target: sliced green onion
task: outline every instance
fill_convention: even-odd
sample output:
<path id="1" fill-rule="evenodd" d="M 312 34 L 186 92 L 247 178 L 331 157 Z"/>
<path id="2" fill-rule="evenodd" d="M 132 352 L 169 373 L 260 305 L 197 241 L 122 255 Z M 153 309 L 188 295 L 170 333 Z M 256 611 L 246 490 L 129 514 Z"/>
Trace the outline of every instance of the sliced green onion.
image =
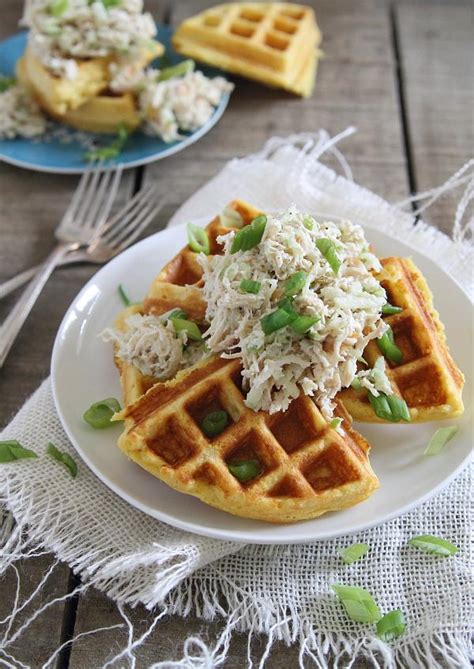
<path id="1" fill-rule="evenodd" d="M 344 563 L 349 565 L 358 560 L 366 554 L 369 550 L 369 546 L 364 543 L 356 543 L 347 548 L 342 549 L 338 549 L 338 553 Z"/>
<path id="2" fill-rule="evenodd" d="M 120 5 L 122 1 L 123 0 L 102 0 L 102 2 L 106 8 L 108 8 Z"/>
<path id="3" fill-rule="evenodd" d="M 227 205 L 223 210 L 219 217 L 221 225 L 227 227 L 238 228 L 242 228 L 244 221 L 243 217 L 237 210 L 232 207 Z"/>
<path id="4" fill-rule="evenodd" d="M 335 275 L 337 275 L 341 264 L 336 252 L 336 248 L 334 242 L 327 238 L 321 238 L 316 241 L 316 245 L 318 249 L 325 258 L 329 264 Z"/>
<path id="5" fill-rule="evenodd" d="M 368 591 L 360 587 L 339 585 L 331 585 L 332 589 L 337 595 L 341 601 L 349 617 L 354 621 L 366 623 L 373 623 L 378 621 L 381 617 L 381 613 L 376 603 Z"/>
<path id="6" fill-rule="evenodd" d="M 60 16 L 67 10 L 69 2 L 68 0 L 53 0 L 50 4 L 49 8 L 52 15 L 56 17 Z"/>
<path id="7" fill-rule="evenodd" d="M 183 76 L 195 70 L 195 63 L 192 59 L 187 59 L 175 65 L 166 68 L 161 71 L 158 77 L 157 81 L 159 82 Z"/>
<path id="8" fill-rule="evenodd" d="M 169 319 L 174 318 L 187 319 L 187 313 L 181 309 L 180 308 L 176 308 L 166 315 L 166 318 Z"/>
<path id="9" fill-rule="evenodd" d="M 267 222 L 267 217 L 264 215 L 260 215 L 254 219 L 251 223 L 245 226 L 241 229 L 237 231 L 234 237 L 231 248 L 230 253 L 234 254 L 239 251 L 246 251 L 258 245 L 262 238 Z"/>
<path id="10" fill-rule="evenodd" d="M 268 335 L 288 325 L 297 319 L 298 315 L 295 313 L 291 313 L 280 306 L 278 309 L 265 316 L 260 320 L 261 326 L 265 334 Z"/>
<path id="11" fill-rule="evenodd" d="M 262 473 L 263 469 L 261 463 L 255 459 L 249 460 L 236 460 L 228 463 L 228 470 L 241 482 L 246 482 L 256 477 Z"/>
<path id="12" fill-rule="evenodd" d="M 296 295 L 301 292 L 305 285 L 308 277 L 307 272 L 300 270 L 286 280 L 283 288 L 285 296 L 291 297 Z"/>
<path id="13" fill-rule="evenodd" d="M 4 92 L 15 85 L 17 80 L 13 77 L 6 76 L 4 75 L 0 75 L 0 93 Z"/>
<path id="14" fill-rule="evenodd" d="M 202 341 L 202 335 L 200 330 L 196 323 L 192 321 L 183 318 L 171 317 L 170 319 L 173 325 L 176 332 L 185 331 L 189 339 L 195 341 Z"/>
<path id="15" fill-rule="evenodd" d="M 424 452 L 424 455 L 435 455 L 439 453 L 443 448 L 455 435 L 458 431 L 459 428 L 456 426 L 450 426 L 448 427 L 438 428 L 431 438 L 429 443 Z"/>
<path id="16" fill-rule="evenodd" d="M 0 442 L 0 463 L 6 463 L 18 460 L 32 458 L 38 458 L 38 455 L 33 451 L 24 447 L 16 440 L 5 440 Z"/>
<path id="17" fill-rule="evenodd" d="M 455 554 L 459 551 L 458 547 L 444 539 L 429 535 L 421 535 L 412 538 L 407 542 L 411 545 L 425 552 L 442 556 L 447 556 Z"/>
<path id="18" fill-rule="evenodd" d="M 260 290 L 261 286 L 261 282 L 248 279 L 244 279 L 240 282 L 239 289 L 246 293 L 258 294 Z"/>
<path id="19" fill-rule="evenodd" d="M 361 382 L 359 378 L 355 377 L 351 383 L 351 387 L 355 390 L 358 391 L 362 390 L 363 387 Z"/>
<path id="20" fill-rule="evenodd" d="M 376 626 L 377 634 L 383 641 L 387 642 L 391 641 L 400 636 L 405 632 L 406 626 L 405 620 L 402 612 L 399 608 L 386 614 L 377 622 Z"/>
<path id="21" fill-rule="evenodd" d="M 329 424 L 332 429 L 338 429 L 343 421 L 343 419 L 339 417 L 336 417 L 332 419 Z"/>
<path id="22" fill-rule="evenodd" d="M 293 306 L 293 301 L 294 301 L 292 297 L 285 297 L 277 303 L 277 307 L 282 309 L 295 318 L 298 317 L 298 313 L 295 310 Z"/>
<path id="23" fill-rule="evenodd" d="M 124 289 L 121 283 L 120 285 L 119 283 L 118 290 L 119 295 L 123 302 L 125 306 L 130 306 L 132 303 Z"/>
<path id="24" fill-rule="evenodd" d="M 60 451 L 53 443 L 49 443 L 47 448 L 47 452 L 52 458 L 61 463 L 68 469 L 72 477 L 75 478 L 77 475 L 77 465 L 75 461 L 68 453 Z"/>
<path id="25" fill-rule="evenodd" d="M 304 334 L 308 332 L 314 324 L 320 320 L 318 316 L 300 315 L 294 320 L 290 323 L 291 330 L 292 329 L 299 334 Z"/>
<path id="26" fill-rule="evenodd" d="M 303 220 L 303 224 L 305 228 L 309 230 L 313 230 L 314 226 L 313 222 L 310 218 L 306 218 Z"/>
<path id="27" fill-rule="evenodd" d="M 382 308 L 382 314 L 387 315 L 396 314 L 400 313 L 403 309 L 400 307 L 394 306 L 387 302 Z"/>
<path id="28" fill-rule="evenodd" d="M 394 363 L 399 364 L 403 361 L 403 356 L 402 352 L 395 343 L 394 338 L 393 331 L 389 325 L 384 335 L 377 340 L 377 342 L 379 349 L 384 356 L 389 360 Z"/>
<path id="29" fill-rule="evenodd" d="M 122 151 L 128 139 L 129 135 L 127 127 L 123 122 L 118 126 L 116 138 L 107 146 L 93 149 L 85 154 L 85 159 L 89 161 L 101 161 L 116 159 Z"/>
<path id="30" fill-rule="evenodd" d="M 375 413 L 379 418 L 393 422 L 398 422 L 401 420 L 408 422 L 412 421 L 409 409 L 404 399 L 400 398 L 395 395 L 388 396 L 381 392 L 377 397 L 369 391 L 368 396 L 369 401 Z"/>
<path id="31" fill-rule="evenodd" d="M 83 415 L 84 420 L 96 429 L 103 429 L 113 425 L 112 418 L 115 413 L 121 411 L 121 406 L 117 399 L 113 398 L 107 398 L 91 405 L 91 406 Z"/>
<path id="32" fill-rule="evenodd" d="M 199 226 L 189 223 L 187 226 L 188 242 L 191 249 L 195 252 L 199 253 L 203 253 L 208 256 L 210 252 L 210 245 L 208 235 L 206 231 Z"/>
<path id="33" fill-rule="evenodd" d="M 218 435 L 227 427 L 229 420 L 228 413 L 224 410 L 219 410 L 210 413 L 205 417 L 201 423 L 201 428 L 204 433 L 209 437 L 214 437 Z"/>

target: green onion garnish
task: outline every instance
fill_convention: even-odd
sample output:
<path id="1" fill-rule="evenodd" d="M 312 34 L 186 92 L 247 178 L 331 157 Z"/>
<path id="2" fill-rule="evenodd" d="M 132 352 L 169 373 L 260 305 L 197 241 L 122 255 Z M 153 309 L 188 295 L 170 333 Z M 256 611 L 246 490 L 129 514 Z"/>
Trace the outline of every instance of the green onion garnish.
<path id="1" fill-rule="evenodd" d="M 341 264 L 336 252 L 336 248 L 334 242 L 327 238 L 321 238 L 316 241 L 316 245 L 318 249 L 325 258 L 329 264 L 335 275 L 337 275 Z"/>
<path id="2" fill-rule="evenodd" d="M 176 308 L 170 312 L 166 315 L 166 319 L 178 318 L 183 319 L 187 319 L 187 313 L 181 309 L 180 308 Z"/>
<path id="3" fill-rule="evenodd" d="M 382 308 L 382 314 L 387 315 L 397 314 L 401 312 L 403 308 L 395 306 L 394 306 L 387 302 Z"/>
<path id="4" fill-rule="evenodd" d="M 172 323 L 176 332 L 185 331 L 189 339 L 195 341 L 202 341 L 202 336 L 201 332 L 195 322 L 182 318 L 175 317 L 171 317 L 170 320 Z"/>
<path id="5" fill-rule="evenodd" d="M 307 273 L 302 270 L 297 272 L 286 280 L 283 288 L 285 296 L 291 297 L 296 295 L 301 292 L 305 285 L 307 280 Z"/>
<path id="6" fill-rule="evenodd" d="M 107 8 L 120 5 L 122 1 L 123 0 L 101 0 L 105 7 Z M 91 0 L 88 4 L 92 4 Z"/>
<path id="7" fill-rule="evenodd" d="M 127 127 L 123 122 L 118 126 L 116 138 L 107 146 L 91 150 L 85 154 L 85 159 L 89 161 L 98 161 L 111 160 L 117 158 L 122 151 L 127 141 L 129 134 Z"/>
<path id="8" fill-rule="evenodd" d="M 228 470 L 241 482 L 246 482 L 260 475 L 263 471 L 261 463 L 255 459 L 249 460 L 236 460 L 228 463 Z"/>
<path id="9" fill-rule="evenodd" d="M 378 621 L 381 617 L 381 613 L 376 603 L 368 591 L 360 587 L 339 585 L 331 585 L 332 589 L 337 595 L 341 601 L 349 617 L 354 621 L 366 623 L 373 623 Z"/>
<path id="10" fill-rule="evenodd" d="M 411 545 L 425 552 L 442 556 L 449 556 L 457 553 L 459 549 L 453 544 L 444 539 L 429 535 L 421 535 L 412 538 L 407 542 Z"/>
<path id="11" fill-rule="evenodd" d="M 161 70 L 158 77 L 157 81 L 159 82 L 169 80 L 169 79 L 183 76 L 195 70 L 195 63 L 192 59 L 187 59 L 182 61 L 179 63 Z"/>
<path id="12" fill-rule="evenodd" d="M 448 427 L 438 428 L 431 438 L 429 443 L 424 452 L 424 455 L 435 455 L 439 453 L 442 449 L 454 436 L 458 431 L 458 426 L 450 426 Z"/>
<path id="13" fill-rule="evenodd" d="M 336 417 L 332 419 L 329 424 L 332 429 L 338 429 L 341 424 L 343 421 L 343 419 L 339 417 Z"/>
<path id="14" fill-rule="evenodd" d="M 388 642 L 398 637 L 404 633 L 406 628 L 405 620 L 403 614 L 399 608 L 386 614 L 377 622 L 376 626 L 377 634 L 383 641 Z"/>
<path id="15" fill-rule="evenodd" d="M 319 321 L 319 316 L 300 315 L 294 320 L 290 324 L 291 329 L 292 329 L 299 334 L 306 334 L 311 328 L 315 323 Z"/>
<path id="16" fill-rule="evenodd" d="M 295 318 L 299 315 L 298 314 L 295 310 L 293 306 L 293 298 L 291 297 L 285 297 L 277 303 L 277 307 L 282 309 Z"/>
<path id="17" fill-rule="evenodd" d="M 199 226 L 189 223 L 187 226 L 188 242 L 190 247 L 194 252 L 199 253 L 203 253 L 208 256 L 210 252 L 210 245 L 208 235 L 206 231 Z"/>
<path id="18" fill-rule="evenodd" d="M 303 220 L 303 224 L 305 228 L 309 230 L 313 230 L 314 227 L 312 219 L 306 218 Z"/>
<path id="19" fill-rule="evenodd" d="M 69 2 L 68 0 L 53 0 L 50 4 L 49 9 L 51 14 L 56 17 L 60 16 L 67 10 Z"/>
<path id="20" fill-rule="evenodd" d="M 366 554 L 369 550 L 369 545 L 362 543 L 356 543 L 347 548 L 342 549 L 338 549 L 338 553 L 344 563 L 349 565 L 358 560 Z"/>
<path id="21" fill-rule="evenodd" d="M 227 427 L 229 420 L 227 412 L 223 410 L 220 410 L 209 413 L 202 421 L 201 424 L 201 428 L 205 435 L 209 437 L 214 437 L 218 435 Z"/>
<path id="22" fill-rule="evenodd" d="M 260 215 L 254 219 L 251 223 L 245 226 L 241 229 L 237 231 L 234 237 L 231 248 L 230 253 L 234 254 L 239 251 L 246 251 L 258 245 L 262 238 L 268 218 L 264 215 Z"/>
<path id="23" fill-rule="evenodd" d="M 118 289 L 117 288 L 120 297 L 122 300 L 125 306 L 130 306 L 132 303 L 124 289 L 122 285 L 123 284 L 119 284 Z"/>
<path id="24" fill-rule="evenodd" d="M 84 420 L 96 429 L 103 429 L 113 425 L 112 418 L 115 413 L 121 411 L 121 406 L 117 399 L 113 398 L 107 398 L 91 405 L 91 406 L 83 415 Z"/>
<path id="25" fill-rule="evenodd" d="M 24 447 L 16 440 L 5 440 L 0 442 L 0 463 L 6 463 L 18 460 L 30 458 L 38 458 L 38 455 L 33 451 Z"/>
<path id="26" fill-rule="evenodd" d="M 4 92 L 16 84 L 16 79 L 13 77 L 6 76 L 4 75 L 0 75 L 0 93 Z"/>
<path id="27" fill-rule="evenodd" d="M 268 335 L 288 325 L 297 319 L 298 315 L 295 313 L 291 313 L 280 306 L 278 309 L 265 316 L 260 320 L 261 326 L 265 334 Z"/>
<path id="28" fill-rule="evenodd" d="M 351 387 L 355 390 L 358 391 L 362 390 L 363 387 L 361 382 L 359 378 L 355 377 L 351 383 Z"/>
<path id="29" fill-rule="evenodd" d="M 377 342 L 379 349 L 384 356 L 389 360 L 394 363 L 399 364 L 403 361 L 403 356 L 402 352 L 395 343 L 394 338 L 393 331 L 389 325 L 384 335 L 377 340 Z"/>
<path id="30" fill-rule="evenodd" d="M 379 418 L 393 422 L 398 422 L 402 420 L 409 422 L 411 421 L 411 415 L 405 400 L 395 395 L 388 396 L 381 392 L 377 397 L 369 391 L 368 396 L 369 401 L 375 413 Z"/>
<path id="31" fill-rule="evenodd" d="M 239 289 L 246 293 L 258 294 L 260 290 L 261 286 L 261 282 L 248 279 L 244 279 L 240 282 Z"/>
<path id="32" fill-rule="evenodd" d="M 58 462 L 62 463 L 69 471 L 72 477 L 75 478 L 77 475 L 77 465 L 75 461 L 68 453 L 60 451 L 53 443 L 49 443 L 47 449 L 47 453 L 54 459 Z"/>

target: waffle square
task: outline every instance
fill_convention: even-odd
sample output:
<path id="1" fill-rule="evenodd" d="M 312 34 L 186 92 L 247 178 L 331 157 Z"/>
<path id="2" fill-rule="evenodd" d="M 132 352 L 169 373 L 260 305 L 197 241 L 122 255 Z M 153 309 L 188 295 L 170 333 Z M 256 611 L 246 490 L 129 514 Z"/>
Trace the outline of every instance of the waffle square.
<path id="1" fill-rule="evenodd" d="M 312 94 L 319 55 L 318 46 L 321 41 L 321 35 L 312 9 L 304 5 L 280 2 L 223 3 L 185 20 L 178 28 L 173 38 L 173 45 L 178 52 L 230 72 L 259 81 L 270 86 L 279 87 L 306 98 Z"/>

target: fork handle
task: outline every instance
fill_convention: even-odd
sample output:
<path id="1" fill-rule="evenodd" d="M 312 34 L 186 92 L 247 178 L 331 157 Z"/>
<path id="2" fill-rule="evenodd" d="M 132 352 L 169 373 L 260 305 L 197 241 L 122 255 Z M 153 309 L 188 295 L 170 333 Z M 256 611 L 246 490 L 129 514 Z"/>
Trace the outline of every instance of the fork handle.
<path id="1" fill-rule="evenodd" d="M 0 327 L 0 368 L 2 367 L 13 344 L 17 336 L 33 307 L 43 288 L 54 269 L 68 251 L 72 249 L 76 245 L 68 244 L 59 244 L 54 248 L 45 261 L 39 268 L 36 274 L 24 291 Z"/>

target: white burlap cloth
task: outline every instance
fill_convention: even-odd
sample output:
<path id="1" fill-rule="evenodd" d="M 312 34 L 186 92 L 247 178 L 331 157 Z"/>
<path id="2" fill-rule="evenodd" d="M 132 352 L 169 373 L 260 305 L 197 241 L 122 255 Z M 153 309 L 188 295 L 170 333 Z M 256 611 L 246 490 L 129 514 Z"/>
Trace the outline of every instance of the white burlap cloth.
<path id="1" fill-rule="evenodd" d="M 187 639 L 180 663 L 165 662 L 153 666 L 212 667 L 224 664 L 231 634 L 234 629 L 269 635 L 262 666 L 276 638 L 300 645 L 300 666 L 350 666 L 353 660 L 366 657 L 374 667 L 395 667 L 398 661 L 410 667 L 468 667 L 470 652 L 469 636 L 472 611 L 470 473 L 467 469 L 441 494 L 412 512 L 374 529 L 346 538 L 300 546 L 246 546 L 204 538 L 176 530 L 135 510 L 109 490 L 81 463 L 74 482 L 61 467 L 52 467 L 45 457 L 0 466 L 0 501 L 6 510 L 0 533 L 0 570 L 14 569 L 14 562 L 48 550 L 67 563 L 82 577 L 81 591 L 93 584 L 116 601 L 127 623 L 125 605 L 143 603 L 157 612 L 149 634 L 166 611 L 186 616 L 190 611 L 207 619 L 224 616 L 223 633 L 212 649 L 197 639 Z M 473 253 L 462 218 L 473 193 L 472 160 L 444 186 L 426 196 L 427 202 L 451 187 L 468 184 L 454 220 L 454 241 L 420 221 L 413 227 L 414 218 L 352 182 L 347 164 L 325 132 L 271 140 L 259 154 L 231 162 L 178 211 L 170 224 L 213 215 L 235 196 L 274 211 L 295 202 L 302 209 L 355 218 L 402 239 L 440 263 L 473 297 Z M 1 439 L 13 438 L 42 455 L 49 441 L 75 455 L 55 413 L 48 379 L 33 395 L 2 434 Z M 384 612 L 400 607 L 408 622 L 406 634 L 389 646 L 374 637 L 374 628 L 349 621 L 330 589 L 330 583 L 353 583 L 369 589 Z M 12 601 L 12 614 L 0 623 L 0 664 L 14 667 L 11 650 L 34 615 L 48 615 L 49 601 L 19 624 L 22 601 Z M 456 558 L 440 559 L 406 549 L 407 540 L 414 535 L 429 533 L 449 538 L 461 548 Z M 348 567 L 342 566 L 336 550 L 357 541 L 370 544 L 371 558 Z M 145 636 L 134 639 L 130 624 L 127 646 L 107 666 L 134 666 L 133 658 Z M 324 150 L 334 153 L 346 174 L 344 179 L 318 161 Z"/>

